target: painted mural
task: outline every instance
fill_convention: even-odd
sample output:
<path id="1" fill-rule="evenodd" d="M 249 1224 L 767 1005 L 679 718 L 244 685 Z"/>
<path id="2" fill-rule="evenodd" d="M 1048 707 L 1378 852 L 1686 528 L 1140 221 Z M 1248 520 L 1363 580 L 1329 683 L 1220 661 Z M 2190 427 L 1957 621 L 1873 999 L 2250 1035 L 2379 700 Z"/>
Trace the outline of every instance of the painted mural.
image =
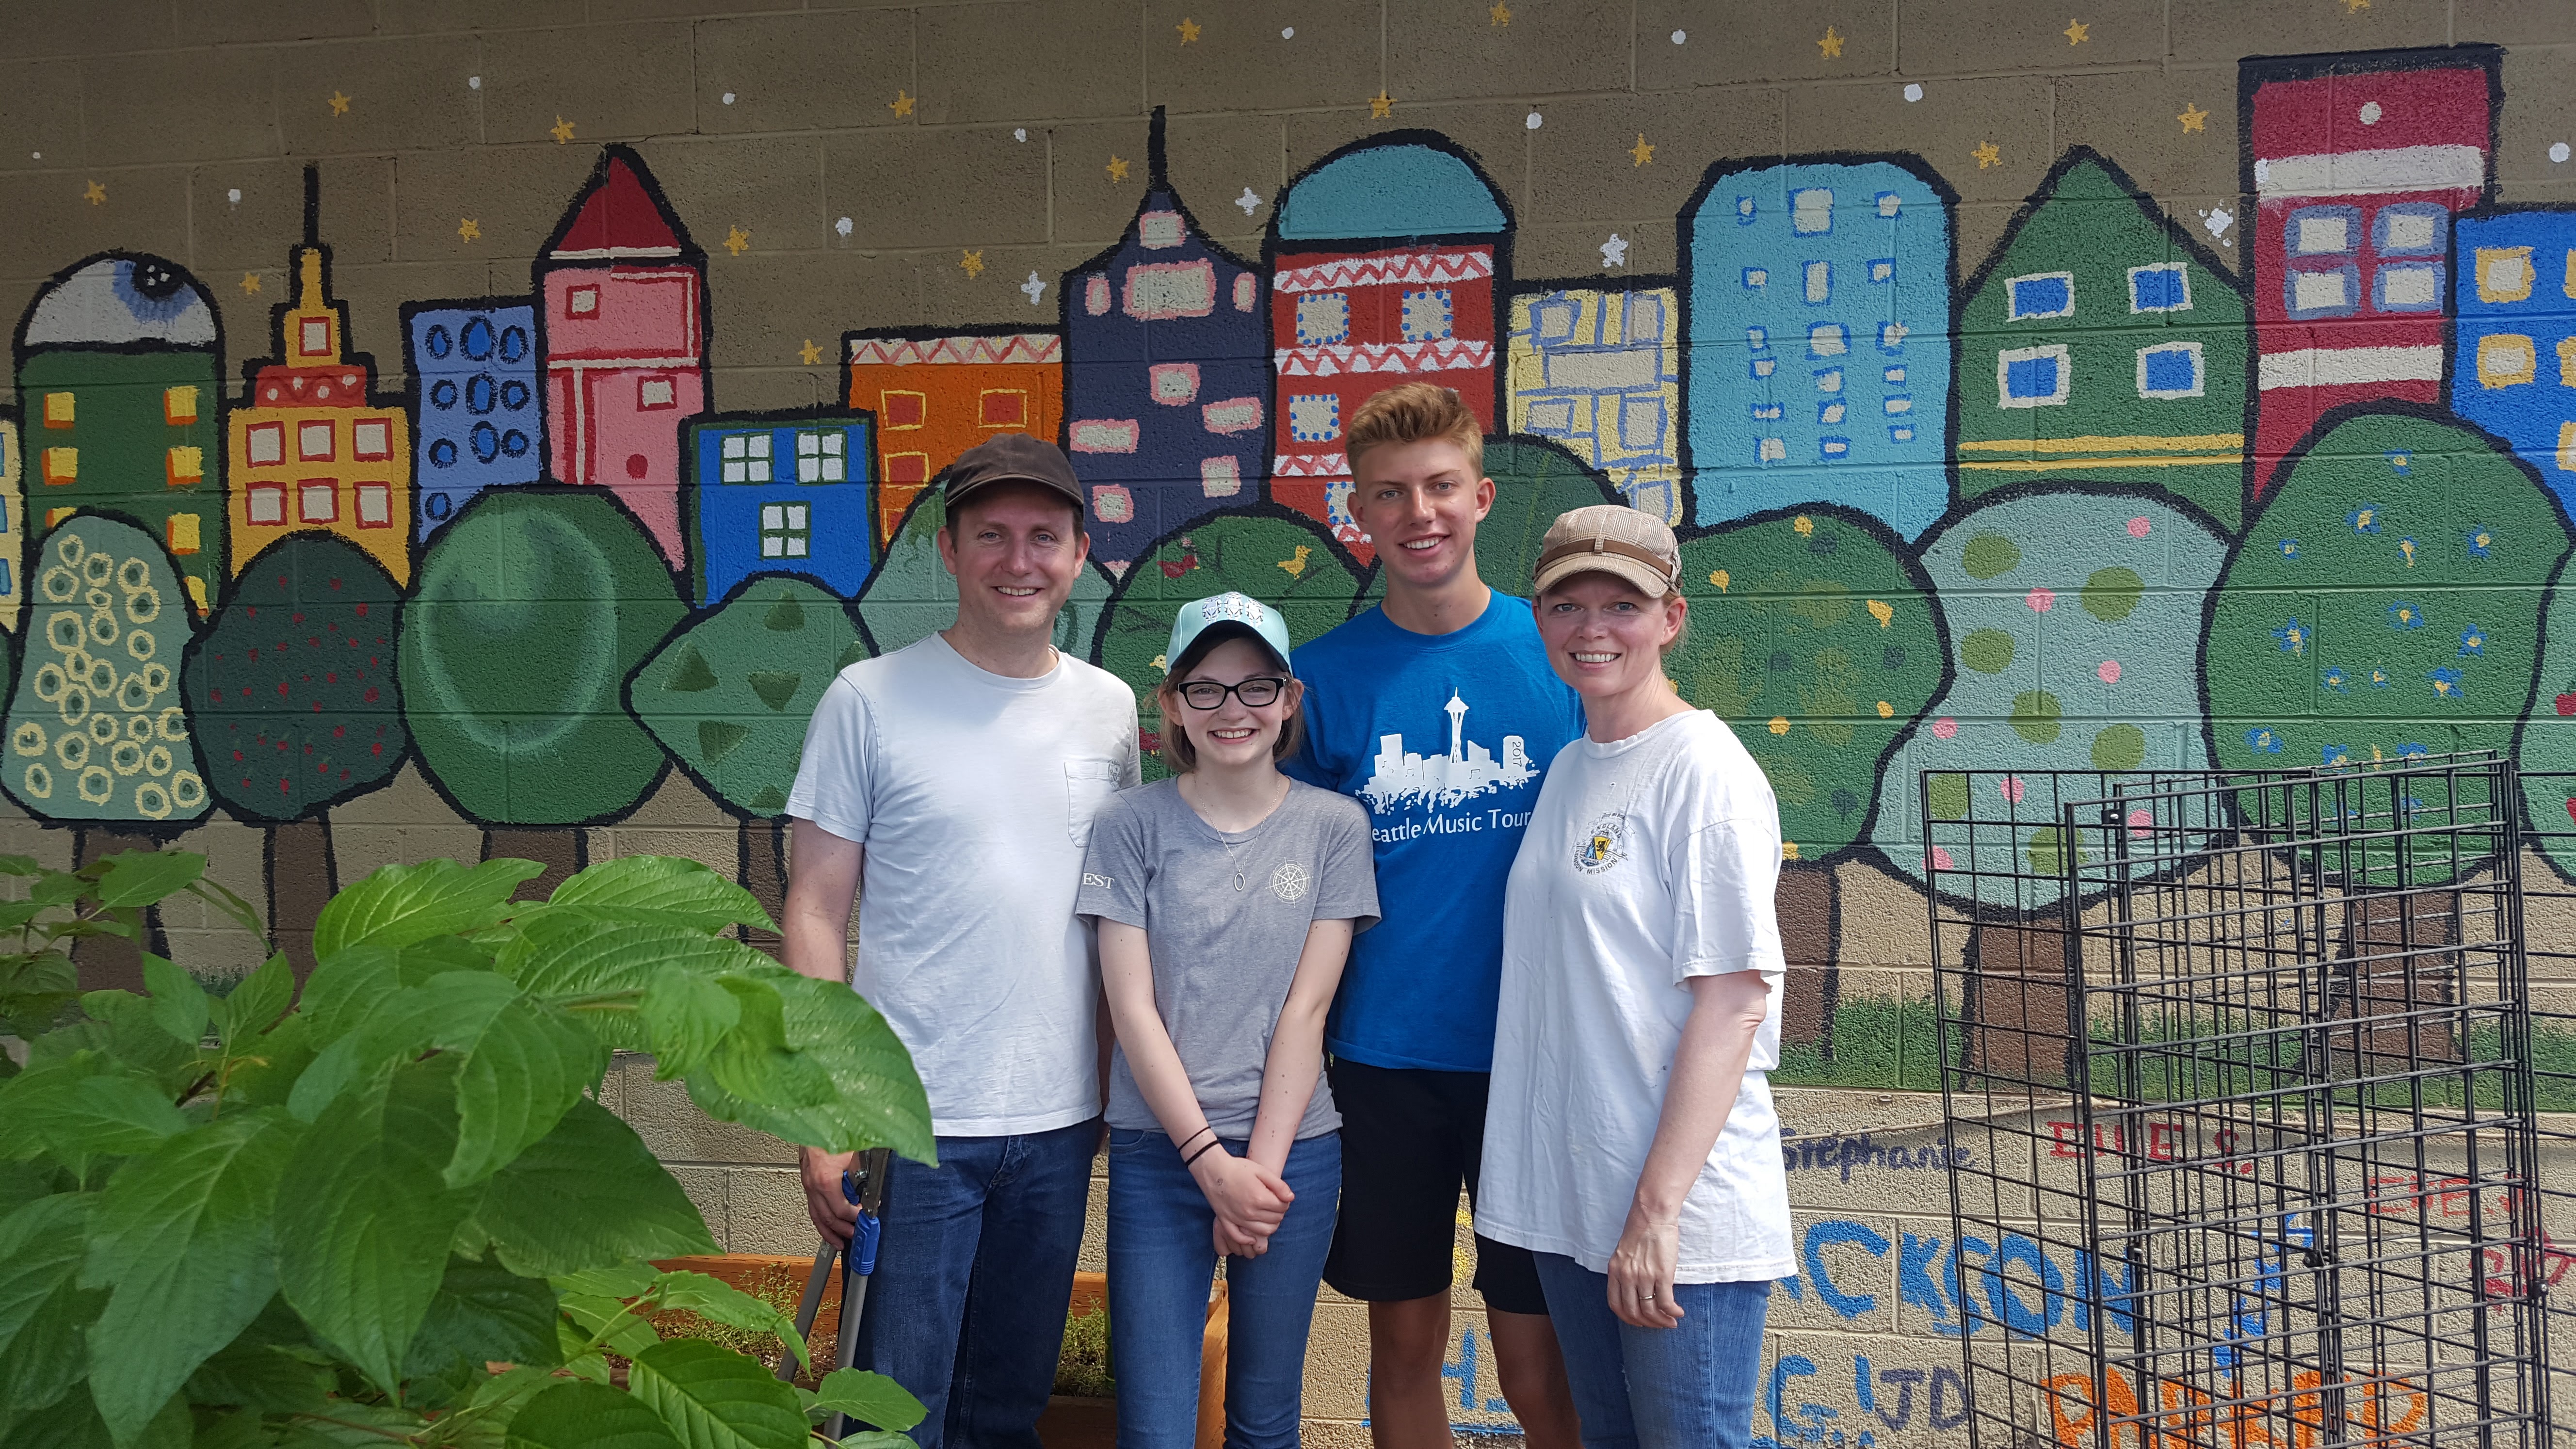
<path id="1" fill-rule="evenodd" d="M 744 823 L 747 873 L 776 874 L 775 828 L 812 702 L 835 670 L 945 624 L 954 598 L 935 556 L 941 470 L 997 430 L 1060 440 L 1084 481 L 1095 552 L 1056 637 L 1137 686 L 1152 747 L 1161 637 L 1178 602 L 1231 586 L 1280 602 L 1308 638 L 1379 596 L 1375 555 L 1350 518 L 1344 424 L 1366 396 L 1400 377 L 1445 382 L 1486 422 L 1500 503 L 1479 541 L 1488 578 L 1510 588 L 1557 509 L 1617 499 L 1679 527 L 1695 620 L 1674 678 L 1736 728 L 1774 781 L 1789 842 L 1783 918 L 1798 961 L 1832 962 L 1841 866 L 1922 881 L 1918 772 L 1935 813 L 1967 811 L 1962 770 L 2331 765 L 2474 747 L 2521 748 L 2526 764 L 2576 769 L 2576 625 L 2554 592 L 2576 537 L 2576 211 L 2500 206 L 2493 188 L 2502 52 L 2463 46 L 2242 63 L 2243 253 L 2209 212 L 2187 227 L 2105 153 L 2068 150 L 1983 257 L 1960 255 L 1957 190 L 1936 160 L 1902 151 L 1703 158 L 1668 275 L 1628 274 L 1615 236 L 1596 276 L 1520 279 L 1512 210 L 1474 152 L 1438 132 L 1384 128 L 1327 155 L 1268 197 L 1183 196 L 1156 117 L 1142 200 L 1109 250 L 1025 288 L 1051 325 L 898 328 L 847 315 L 828 402 L 791 413 L 720 410 L 704 253 L 654 177 L 652 148 L 604 147 L 516 292 L 403 305 L 404 393 L 387 396 L 348 326 L 311 196 L 285 299 L 257 319 L 263 357 L 226 385 L 216 299 L 177 263 L 125 250 L 74 260 L 38 292 L 15 333 L 18 412 L 0 419 L 0 616 L 12 661 L 0 791 L 45 822 L 149 835 L 224 814 L 271 830 L 279 867 L 328 872 L 330 812 L 412 765 L 498 848 L 567 866 L 677 769 Z M 1793 1024 L 1786 1078 L 1925 1086 L 1920 1003 L 1824 1004 Z M 1258 257 L 1229 252 L 1192 206 L 1270 211 Z M 1865 1401 L 1940 1417 L 1942 1385 L 1866 1379 Z M 2552 788 L 2525 802 L 2535 821 L 2576 813 Z M 2058 847 L 2035 827 L 2015 847 L 2036 862 Z"/>

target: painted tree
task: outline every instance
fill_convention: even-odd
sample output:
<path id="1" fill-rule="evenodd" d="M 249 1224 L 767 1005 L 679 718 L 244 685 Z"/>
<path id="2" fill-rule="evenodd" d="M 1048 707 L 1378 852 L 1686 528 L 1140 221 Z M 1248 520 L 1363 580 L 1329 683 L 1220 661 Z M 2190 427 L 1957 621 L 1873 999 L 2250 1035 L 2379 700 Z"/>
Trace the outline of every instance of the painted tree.
<path id="1" fill-rule="evenodd" d="M 859 594 L 857 610 L 863 633 L 875 654 L 890 654 L 950 625 L 956 617 L 957 593 L 954 580 L 939 557 L 934 537 L 946 518 L 944 495 L 938 489 L 923 489 L 887 547 L 885 559 Z M 1090 659 L 1101 618 L 1112 592 L 1111 578 L 1096 566 L 1084 568 L 1057 623 L 1054 642 L 1058 649 L 1077 658 Z"/>
<path id="2" fill-rule="evenodd" d="M 485 855 L 540 859 L 549 871 L 526 889 L 539 895 L 580 865 L 580 826 L 632 809 L 660 778 L 666 760 L 659 745 L 623 706 L 623 681 L 686 614 L 675 579 L 641 526 L 603 489 L 527 487 L 486 492 L 438 533 L 421 563 L 398 658 L 404 716 L 428 776 L 465 815 L 485 825 Z"/>
<path id="3" fill-rule="evenodd" d="M 1240 591 L 1281 610 L 1293 644 L 1302 644 L 1342 622 L 1350 613 L 1357 581 L 1319 526 L 1282 508 L 1269 507 L 1260 512 L 1218 517 L 1158 545 L 1132 570 L 1112 607 L 1102 635 L 1100 664 L 1137 690 L 1146 779 L 1164 775 L 1159 753 L 1164 723 L 1154 697 L 1169 665 L 1165 656 L 1173 621 L 1183 603 L 1230 591 Z"/>
<path id="4" fill-rule="evenodd" d="M 213 794 L 234 815 L 265 827 L 270 932 L 301 974 L 310 972 L 312 925 L 338 884 L 326 809 L 392 779 L 409 750 L 395 658 L 402 606 L 400 589 L 378 563 L 348 542 L 318 533 L 285 537 L 249 562 L 187 658 L 182 674 Z"/>
<path id="5" fill-rule="evenodd" d="M 843 668 L 869 654 L 843 601 L 805 579 L 764 575 L 744 582 L 720 606 L 683 624 L 638 667 L 627 685 L 626 699 L 634 715 L 689 776 L 741 818 L 742 880 L 775 919 L 782 916 L 785 873 L 781 820 L 797 769 L 807 724 L 824 691 Z"/>
<path id="6" fill-rule="evenodd" d="M 2513 752 L 2521 769 L 2527 839 L 2564 879 L 2576 882 L 2576 604 L 2563 579 L 2553 592 L 2544 617 L 2545 646 L 2534 701 L 2519 733 Z"/>

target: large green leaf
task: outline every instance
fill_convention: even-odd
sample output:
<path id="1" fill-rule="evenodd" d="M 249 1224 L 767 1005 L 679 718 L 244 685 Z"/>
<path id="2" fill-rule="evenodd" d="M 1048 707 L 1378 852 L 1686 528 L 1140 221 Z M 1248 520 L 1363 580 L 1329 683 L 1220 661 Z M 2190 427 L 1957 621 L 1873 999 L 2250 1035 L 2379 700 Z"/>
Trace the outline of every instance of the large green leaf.
<path id="1" fill-rule="evenodd" d="M 12 1408 L 32 1408 L 51 1402 L 86 1372 L 86 1354 L 80 1331 L 94 1314 L 99 1294 L 82 1292 L 76 1279 L 86 1250 L 86 1231 L 96 1203 L 96 1194 L 60 1194 L 39 1199 L 0 1219 L 0 1414 Z"/>
<path id="2" fill-rule="evenodd" d="M 490 1178 L 473 1217 L 506 1268 L 528 1276 L 558 1276 L 632 1261 L 720 1251 L 695 1206 L 627 1124 L 598 1103 L 581 1099 L 550 1132 Z"/>
<path id="3" fill-rule="evenodd" d="M 322 1115 L 289 1164 L 295 1190 L 279 1195 L 280 1279 L 287 1297 L 316 1333 L 388 1393 L 396 1390 L 403 1356 L 444 1276 L 445 1246 L 475 1206 L 476 1194 L 446 1187 L 441 1172 L 454 1153 L 456 1056 L 445 1054 L 396 1068 L 384 1082 L 343 1096 Z M 620 1180 L 601 1177 L 589 1189 L 606 1197 L 600 1187 Z"/>
<path id="4" fill-rule="evenodd" d="M 926 1409 L 917 1398 L 889 1376 L 852 1368 L 835 1370 L 822 1378 L 817 1395 L 817 1407 L 846 1414 L 863 1422 L 897 1433 L 914 1428 L 926 1415 Z"/>
<path id="5" fill-rule="evenodd" d="M 692 1099 L 713 1117 L 746 1124 L 793 1143 L 840 1151 L 883 1145 L 924 1163 L 936 1160 L 926 1096 L 906 1049 L 883 1018 L 848 986 L 800 976 L 765 962 L 756 974 L 782 997 L 786 1045 L 822 1064 L 837 1092 L 828 1100 L 810 1105 L 782 1106 L 756 1102 L 728 1091 L 700 1073 L 688 1079 Z"/>
<path id="6" fill-rule="evenodd" d="M 284 953 L 276 953 L 245 977 L 214 1007 L 215 1023 L 221 1039 L 229 1047 L 269 1029 L 293 1003 L 295 990 L 293 970 Z"/>
<path id="7" fill-rule="evenodd" d="M 775 931 L 777 927 L 750 892 L 699 862 L 679 857 L 641 855 L 621 857 L 588 867 L 563 882 L 549 898 L 553 906 L 581 908 L 611 919 L 685 926 L 710 933 L 735 924 L 748 924 Z"/>
<path id="8" fill-rule="evenodd" d="M 510 982 L 488 972 L 460 971 L 440 974 L 417 986 L 404 987 L 380 999 L 357 1020 L 354 1028 L 324 1049 L 297 1082 L 288 1104 L 298 1117 L 309 1122 L 352 1084 L 366 1079 L 383 1068 L 429 1049 L 462 1050 L 474 1044 L 518 994 Z"/>
<path id="9" fill-rule="evenodd" d="M 639 1008 L 657 1064 L 657 1080 L 669 1080 L 694 1070 L 740 1020 L 741 1003 L 718 980 L 678 965 L 662 970 L 646 990 Z"/>
<path id="10" fill-rule="evenodd" d="M 481 929 L 508 915 L 511 895 L 519 884 L 543 872 L 539 863 L 497 858 L 471 868 L 444 858 L 415 865 L 387 865 L 331 899 L 317 916 L 312 948 L 319 960 L 355 945 L 372 944 L 396 949 L 437 936 Z"/>
<path id="11" fill-rule="evenodd" d="M 211 1016 L 211 1001 L 206 992 L 185 971 L 163 957 L 148 952 L 142 953 L 142 970 L 149 990 L 154 1021 L 174 1039 L 193 1047 L 201 1043 Z"/>
<path id="12" fill-rule="evenodd" d="M 739 1289 L 711 1275 L 685 1270 L 676 1270 L 662 1274 L 658 1284 L 658 1304 L 661 1309 L 692 1312 L 712 1322 L 759 1333 L 776 1335 L 800 1362 L 810 1363 L 802 1334 L 796 1328 L 794 1316 L 765 1299 Z"/>
<path id="13" fill-rule="evenodd" d="M 634 1358 L 630 1381 L 632 1395 L 660 1416 L 687 1449 L 802 1449 L 808 1442 L 807 1423 L 792 1388 L 776 1380 L 758 1361 L 701 1339 L 674 1339 L 655 1345 Z"/>
<path id="14" fill-rule="evenodd" d="M 95 893 L 102 904 L 112 907 L 137 907 L 155 904 L 186 887 L 204 873 L 206 857 L 187 851 L 128 851 L 107 857 L 95 864 L 101 868 Z"/>
<path id="15" fill-rule="evenodd" d="M 93 1393 L 102 1417 L 119 1441 L 131 1439 L 195 1370 L 250 1325 L 278 1290 L 274 1208 L 281 1172 L 301 1137 L 301 1125 L 274 1109 L 207 1124 L 123 1164 L 103 1193 L 81 1281 L 113 1291 L 90 1335 Z"/>
<path id="16" fill-rule="evenodd" d="M 136 1436 L 119 1446 L 86 1393 L 63 1394 L 15 1423 L 8 1423 L 0 1444 L 9 1449 L 132 1449 L 191 1449 L 194 1443 L 189 1406 L 183 1397 L 173 1394 Z"/>
<path id="17" fill-rule="evenodd" d="M 443 1174 L 449 1186 L 462 1187 L 484 1180 L 553 1129 L 568 1109 L 601 1080 L 610 1052 L 598 1037 L 559 1009 L 522 999 L 503 1008 L 468 1046 L 458 1085 L 459 1133 L 455 1155 Z M 463 972 L 440 980 L 474 979 Z"/>
<path id="18" fill-rule="evenodd" d="M 87 1051 L 71 1057 L 35 1066 L 0 1085 L 0 1160 L 22 1160 L 48 1151 L 79 1172 L 92 1159 L 141 1153 L 190 1126 L 156 1078 Z"/>
<path id="19" fill-rule="evenodd" d="M 680 1442 L 654 1411 L 636 1399 L 602 1384 L 562 1383 L 538 1393 L 509 1423 L 508 1449 L 680 1449 Z"/>
<path id="20" fill-rule="evenodd" d="M 288 1413 L 317 1408 L 334 1385 L 334 1375 L 325 1367 L 308 1360 L 310 1356 L 271 1344 L 250 1342 L 248 1334 L 207 1360 L 191 1377 L 184 1390 L 191 1401 L 203 1405 L 239 1405 L 260 1413 Z"/>
<path id="21" fill-rule="evenodd" d="M 558 1294 L 544 1279 L 519 1276 L 496 1264 L 451 1257 L 443 1279 L 407 1355 L 406 1374 L 415 1377 L 441 1375 L 461 1364 L 477 1369 L 490 1361 L 550 1366 L 556 1359 Z"/>
<path id="22" fill-rule="evenodd" d="M 548 913 L 531 920 L 500 950 L 499 968 L 534 996 L 564 998 L 643 990 L 666 968 L 676 966 L 709 976 L 756 966 L 776 967 L 773 960 L 746 945 L 680 926 L 617 923 L 574 913 Z"/>

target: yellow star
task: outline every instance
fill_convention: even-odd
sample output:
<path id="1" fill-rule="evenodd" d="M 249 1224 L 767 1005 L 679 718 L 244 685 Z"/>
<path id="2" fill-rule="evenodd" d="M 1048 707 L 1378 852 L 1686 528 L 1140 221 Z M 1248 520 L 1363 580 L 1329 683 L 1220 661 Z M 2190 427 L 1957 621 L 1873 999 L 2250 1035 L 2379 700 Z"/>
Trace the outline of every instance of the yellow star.
<path id="1" fill-rule="evenodd" d="M 1643 134 L 1639 133 L 1635 144 L 1629 151 L 1634 166 L 1640 167 L 1651 163 L 1656 147 L 1647 142 Z"/>
<path id="2" fill-rule="evenodd" d="M 559 144 L 566 144 L 574 137 L 575 125 L 558 115 L 554 124 L 549 131 Z"/>
<path id="3" fill-rule="evenodd" d="M 2186 110 L 2177 117 L 2184 133 L 2205 133 L 2205 123 L 2209 113 L 2192 103 L 2187 103 Z"/>
<path id="4" fill-rule="evenodd" d="M 2348 15 L 2370 8 L 2371 0 L 2344 0 Z"/>
<path id="5" fill-rule="evenodd" d="M 351 98 L 336 90 L 327 100 L 334 117 L 348 114 L 351 102 Z"/>
<path id="6" fill-rule="evenodd" d="M 261 289 L 261 280 L 257 272 L 245 272 L 240 283 L 241 289 L 245 295 L 257 295 Z"/>
<path id="7" fill-rule="evenodd" d="M 2089 26 L 2080 21 L 2071 18 L 2069 26 L 2062 33 L 2066 35 L 2071 46 L 2083 43 L 2089 38 Z"/>
<path id="8" fill-rule="evenodd" d="M 809 338 L 804 341 L 799 353 L 800 361 L 806 366 L 818 365 L 823 356 L 822 349 Z"/>
<path id="9" fill-rule="evenodd" d="M 478 220 L 471 218 L 461 218 L 457 233 L 462 240 L 469 243 L 480 239 L 481 233 Z"/>
<path id="10" fill-rule="evenodd" d="M 899 89 L 897 98 L 887 104 L 897 118 L 909 117 L 913 114 L 917 99 Z"/>
<path id="11" fill-rule="evenodd" d="M 1512 19 L 1512 13 L 1503 0 L 1497 0 L 1489 12 L 1491 25 L 1495 27 L 1507 27 Z"/>
<path id="12" fill-rule="evenodd" d="M 1829 25 L 1825 35 L 1817 42 L 1824 58 L 1840 58 L 1845 42 L 1833 26 Z"/>
<path id="13" fill-rule="evenodd" d="M 1395 99 L 1382 87 L 1381 92 L 1370 100 L 1372 119 L 1389 118 Z"/>
<path id="14" fill-rule="evenodd" d="M 1985 141 L 1973 150 L 1972 154 L 1977 161 L 1979 170 L 1983 170 L 2000 164 L 1999 148 L 1992 141 Z"/>
<path id="15" fill-rule="evenodd" d="M 106 188 L 100 183 L 92 179 L 87 183 L 83 193 L 84 199 L 93 206 L 103 205 L 107 197 Z"/>
<path id="16" fill-rule="evenodd" d="M 723 244 L 730 254 L 738 257 L 750 247 L 750 233 L 737 224 L 730 227 Z"/>
<path id="17" fill-rule="evenodd" d="M 1176 27 L 1180 37 L 1180 43 L 1184 45 L 1196 42 L 1200 37 L 1202 28 L 1193 18 L 1185 17 Z"/>
<path id="18" fill-rule="evenodd" d="M 981 249 L 975 250 L 962 250 L 959 264 L 970 279 L 979 277 L 986 266 Z"/>
<path id="19" fill-rule="evenodd" d="M 1112 181 L 1122 181 L 1126 179 L 1130 169 L 1130 162 L 1113 154 L 1103 169 Z"/>

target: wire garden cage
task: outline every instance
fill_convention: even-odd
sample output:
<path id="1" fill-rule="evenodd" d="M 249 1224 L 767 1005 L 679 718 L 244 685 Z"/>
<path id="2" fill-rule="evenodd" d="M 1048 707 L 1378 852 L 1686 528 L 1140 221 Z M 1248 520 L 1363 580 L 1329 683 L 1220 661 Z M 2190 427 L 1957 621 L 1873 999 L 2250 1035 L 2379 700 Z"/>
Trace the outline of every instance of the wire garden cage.
<path id="1" fill-rule="evenodd" d="M 2547 1274 L 2565 1263 L 2544 1250 L 2515 770 L 2507 759 L 2463 754 L 2289 773 L 1926 772 L 1919 778 L 1946 1109 L 1963 1164 L 1952 1165 L 1953 1248 L 1938 1268 L 1961 1308 L 1972 1444 L 1984 1449 L 2367 1449 L 2385 1445 L 2542 1449 L 2552 1434 L 2543 1343 Z"/>

